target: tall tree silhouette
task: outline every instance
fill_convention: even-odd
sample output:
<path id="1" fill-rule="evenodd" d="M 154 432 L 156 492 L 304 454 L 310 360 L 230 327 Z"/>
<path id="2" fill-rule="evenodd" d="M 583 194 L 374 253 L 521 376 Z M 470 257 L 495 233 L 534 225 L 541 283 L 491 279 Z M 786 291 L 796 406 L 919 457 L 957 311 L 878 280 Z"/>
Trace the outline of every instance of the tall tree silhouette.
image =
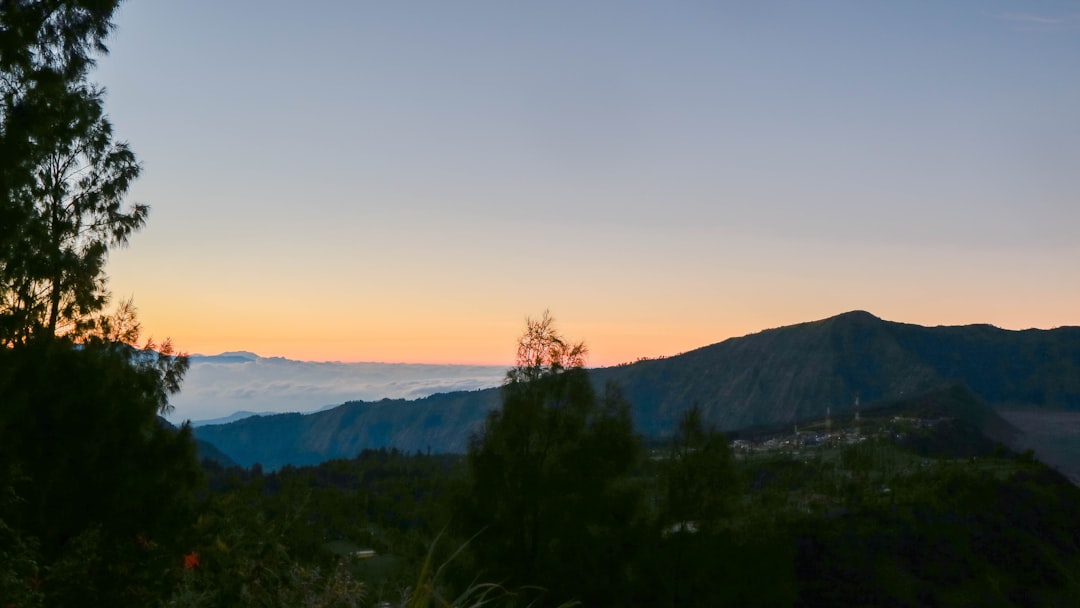
<path id="1" fill-rule="evenodd" d="M 640 441 L 633 431 L 629 404 L 613 386 L 598 397 L 584 368 L 585 345 L 568 341 L 555 330 L 552 318 L 547 313 L 539 320 L 528 320 L 519 344 L 517 366 L 509 371 L 503 390 L 503 407 L 489 414 L 482 431 L 471 439 L 468 455 L 469 486 L 457 514 L 467 532 L 485 529 L 475 543 L 478 560 L 489 575 L 515 585 L 537 584 L 549 589 L 553 598 L 610 599 L 624 573 L 620 544 L 630 541 L 629 525 L 639 510 L 638 496 L 624 481 L 640 455 Z"/>
<path id="2" fill-rule="evenodd" d="M 660 516 L 661 524 L 675 530 L 700 529 L 712 533 L 731 510 L 733 497 L 737 489 L 737 476 L 733 456 L 725 435 L 715 430 L 705 428 L 700 407 L 696 403 L 684 413 L 668 453 L 661 466 L 659 480 L 661 492 Z"/>
<path id="3" fill-rule="evenodd" d="M 112 316 L 101 313 L 108 300 L 104 267 L 109 249 L 122 244 L 146 222 L 146 205 L 125 205 L 125 197 L 140 168 L 127 144 L 115 140 L 103 106 L 103 90 L 87 79 L 96 57 L 102 55 L 118 0 L 1 0 L 0 5 L 0 490 L 15 498 L 0 502 L 0 530 L 16 530 L 15 539 L 34 549 L 47 605 L 147 605 L 146 590 L 169 584 L 162 576 L 176 553 L 176 539 L 190 519 L 193 490 L 200 477 L 190 428 L 170 429 L 161 418 L 187 367 L 187 358 L 174 354 L 170 343 L 134 346 L 139 333 L 133 306 L 126 302 Z"/>
<path id="4" fill-rule="evenodd" d="M 88 0 L 5 0 L 0 8 L 0 221 L 0 345 L 24 343 L 35 335 L 78 335 L 94 328 L 94 317 L 108 301 L 104 267 L 110 247 L 125 245 L 130 234 L 144 225 L 148 209 L 145 204 L 125 205 L 128 189 L 141 170 L 127 143 L 115 141 L 111 124 L 104 111 L 104 90 L 87 80 L 96 56 L 108 52 L 103 41 L 112 28 L 111 18 L 119 2 Z"/>

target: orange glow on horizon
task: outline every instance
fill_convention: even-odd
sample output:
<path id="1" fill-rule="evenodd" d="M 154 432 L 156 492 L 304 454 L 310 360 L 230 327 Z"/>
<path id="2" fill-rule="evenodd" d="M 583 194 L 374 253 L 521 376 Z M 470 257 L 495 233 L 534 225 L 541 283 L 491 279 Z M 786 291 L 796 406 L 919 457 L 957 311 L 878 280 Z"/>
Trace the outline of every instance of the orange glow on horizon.
<path id="1" fill-rule="evenodd" d="M 350 339 L 313 336 L 306 340 L 289 337 L 259 335 L 247 338 L 237 335 L 217 335 L 207 330 L 175 331 L 170 334 L 144 331 L 144 337 L 170 337 L 178 349 L 189 354 L 216 355 L 224 352 L 249 351 L 264 357 L 282 357 L 298 361 L 358 363 L 363 362 L 450 365 L 512 366 L 517 328 L 473 335 L 466 340 L 454 340 L 455 336 L 385 336 L 360 343 Z M 645 358 L 670 357 L 729 339 L 783 326 L 818 320 L 846 312 L 845 310 L 806 318 L 795 317 L 793 313 L 772 316 L 771 320 L 757 319 L 699 330 L 687 327 L 668 327 L 664 331 L 643 329 L 639 327 L 581 323 L 560 325 L 565 336 L 571 339 L 583 339 L 589 348 L 588 367 L 608 367 Z M 905 319 L 897 319 L 869 310 L 885 320 L 923 325 L 967 325 L 986 321 L 957 318 L 942 314 L 936 319 L 927 314 L 917 314 Z M 1017 330 L 1033 328 L 1049 329 L 1063 325 L 1052 320 L 1019 315 L 1005 322 L 989 323 L 1004 329 Z"/>
<path id="2" fill-rule="evenodd" d="M 489 327 L 487 332 L 451 332 L 441 335 L 427 333 L 394 335 L 389 331 L 377 336 L 319 335 L 300 336 L 276 335 L 254 331 L 247 336 L 237 329 L 229 331 L 210 323 L 184 331 L 178 322 L 149 321 L 150 314 L 145 314 L 143 336 L 158 340 L 169 337 L 178 349 L 189 354 L 214 355 L 225 352 L 248 351 L 263 357 L 280 357 L 301 361 L 365 362 L 513 366 L 516 341 L 523 326 L 512 325 Z M 605 324 L 563 323 L 557 318 L 556 322 L 564 336 L 571 340 L 583 340 L 589 349 L 588 367 L 606 367 L 633 361 L 645 357 L 671 356 L 757 330 L 749 327 L 741 333 L 726 334 L 683 327 L 657 329 Z M 156 331 L 157 325 L 174 328 L 166 332 Z M 744 327 L 734 327 L 733 332 L 741 331 Z"/>

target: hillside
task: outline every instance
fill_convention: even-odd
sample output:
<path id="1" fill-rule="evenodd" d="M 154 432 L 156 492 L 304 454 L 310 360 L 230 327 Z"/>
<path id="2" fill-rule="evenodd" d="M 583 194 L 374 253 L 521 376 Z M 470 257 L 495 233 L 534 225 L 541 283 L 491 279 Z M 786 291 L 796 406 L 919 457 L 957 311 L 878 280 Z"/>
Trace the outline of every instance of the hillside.
<path id="1" fill-rule="evenodd" d="M 897 443 L 920 454 L 953 458 L 989 456 L 999 452 L 1003 446 L 1014 446 L 1022 433 L 963 385 L 950 385 L 916 396 L 896 401 L 886 402 L 861 412 L 861 426 L 867 429 L 888 427 L 899 433 L 899 438 L 894 437 Z"/>
<path id="2" fill-rule="evenodd" d="M 597 384 L 615 380 L 635 405 L 636 422 L 647 435 L 668 433 L 685 407 L 695 402 L 700 404 L 709 420 L 724 430 L 822 416 L 830 406 L 833 412 L 850 411 L 857 396 L 864 404 L 918 394 L 947 383 L 962 383 L 993 407 L 1033 406 L 1052 409 L 1080 410 L 1080 327 L 1039 330 L 1009 331 L 986 325 L 929 327 L 885 321 L 860 310 L 817 321 L 769 330 L 701 348 L 676 357 L 593 371 Z"/>
<path id="3" fill-rule="evenodd" d="M 927 446 L 940 454 L 961 455 L 979 455 L 993 452 L 1001 445 L 1010 446 L 1016 444 L 1023 433 L 963 384 L 946 384 L 927 392 L 900 399 L 878 402 L 859 408 L 858 414 L 851 412 L 823 417 L 801 418 L 796 425 L 775 423 L 747 427 L 727 432 L 729 439 L 757 442 L 780 437 L 792 439 L 797 429 L 804 433 L 824 435 L 829 432 L 843 434 L 859 430 L 864 435 L 872 435 L 886 429 L 898 429 L 916 420 L 926 422 L 915 426 L 925 432 L 917 433 L 924 438 L 934 438 L 939 447 Z"/>
<path id="4" fill-rule="evenodd" d="M 298 465 L 315 464 L 333 458 L 351 458 L 365 448 L 395 447 L 406 452 L 464 452 L 469 434 L 480 425 L 487 411 L 498 406 L 499 392 L 495 389 L 439 394 L 413 401 L 387 399 L 376 402 L 350 402 L 335 408 L 308 414 L 285 414 L 251 417 L 227 424 L 202 426 L 194 429 L 198 438 L 218 446 L 241 465 L 248 466 L 257 462 L 272 470 L 286 464 Z"/>
<path id="5" fill-rule="evenodd" d="M 1080 328 L 1013 331 L 986 326 L 928 327 L 884 321 L 866 312 L 856 311 L 817 321 L 768 330 L 701 348 L 678 356 L 590 371 L 596 385 L 616 382 L 634 405 L 635 424 L 645 436 L 662 436 L 670 432 L 682 411 L 694 403 L 700 404 L 708 422 L 726 430 L 823 417 L 828 408 L 836 415 L 851 410 L 857 397 L 865 405 L 919 395 L 948 384 L 963 384 L 988 405 L 997 408 L 1035 407 L 1055 410 L 1080 410 Z M 253 417 L 226 425 L 203 426 L 195 430 L 198 437 L 213 443 L 242 465 L 261 461 L 266 466 L 313 463 L 330 458 L 355 455 L 360 449 L 392 446 L 408 451 L 456 452 L 464 450 L 469 434 L 477 429 L 487 410 L 499 406 L 499 389 L 436 395 L 415 401 L 352 402 L 320 413 Z"/>

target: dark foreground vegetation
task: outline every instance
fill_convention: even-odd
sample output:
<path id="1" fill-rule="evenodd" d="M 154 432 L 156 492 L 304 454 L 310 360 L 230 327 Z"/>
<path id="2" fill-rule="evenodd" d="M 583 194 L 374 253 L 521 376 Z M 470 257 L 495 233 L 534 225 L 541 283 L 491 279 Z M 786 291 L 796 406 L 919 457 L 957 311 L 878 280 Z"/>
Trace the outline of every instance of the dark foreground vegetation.
<path id="1" fill-rule="evenodd" d="M 283 606 L 558 605 L 576 601 L 584 605 L 967 606 L 1073 606 L 1080 600 L 1080 490 L 1027 454 L 1014 454 L 977 432 L 980 412 L 970 393 L 958 386 L 866 413 L 860 420 L 805 421 L 801 433 L 762 431 L 733 442 L 703 427 L 699 408 L 689 408 L 675 437 L 646 446 L 634 432 L 628 404 L 615 387 L 597 394 L 580 366 L 581 351 L 560 339 L 546 318 L 529 324 L 516 367 L 503 388 L 504 408 L 491 414 L 464 457 L 367 449 L 350 459 L 276 471 L 197 463 L 189 428 L 169 429 L 157 418 L 161 368 L 132 348 L 94 342 L 76 350 L 62 341 L 2 351 L 0 473 L 0 596 L 3 606 Z"/>

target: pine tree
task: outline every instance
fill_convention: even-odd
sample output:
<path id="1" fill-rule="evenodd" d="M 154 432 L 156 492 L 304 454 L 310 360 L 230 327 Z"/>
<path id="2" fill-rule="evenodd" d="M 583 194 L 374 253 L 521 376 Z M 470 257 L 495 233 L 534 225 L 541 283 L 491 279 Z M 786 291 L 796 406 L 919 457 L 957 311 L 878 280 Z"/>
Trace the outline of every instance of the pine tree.
<path id="1" fill-rule="evenodd" d="M 24 343 L 36 336 L 82 335 L 94 329 L 95 316 L 109 301 L 104 268 L 109 248 L 126 244 L 129 235 L 144 225 L 149 208 L 143 204 L 125 205 L 125 196 L 141 168 L 126 143 L 115 141 L 112 126 L 104 111 L 104 91 L 87 79 L 96 57 L 107 52 L 103 41 L 113 27 L 111 19 L 118 1 L 73 0 L 64 2 L 41 0 L 5 0 L 0 6 L 0 252 L 0 346 Z"/>
<path id="2" fill-rule="evenodd" d="M 187 367 L 187 358 L 174 353 L 170 343 L 135 346 L 140 329 L 129 301 L 110 316 L 102 312 L 108 300 L 104 267 L 109 249 L 121 245 L 146 222 L 147 206 L 124 204 L 128 190 L 140 168 L 127 144 L 116 141 L 104 108 L 104 93 L 87 78 L 96 58 L 107 51 L 103 43 L 111 28 L 117 0 L 3 0 L 0 4 L 0 488 L 16 499 L 0 502 L 0 523 L 32 551 L 39 573 L 32 587 L 41 589 L 47 605 L 146 605 L 170 583 L 163 575 L 179 557 L 177 542 L 190 520 L 193 491 L 200 478 L 190 427 L 171 428 L 162 419 Z"/>

